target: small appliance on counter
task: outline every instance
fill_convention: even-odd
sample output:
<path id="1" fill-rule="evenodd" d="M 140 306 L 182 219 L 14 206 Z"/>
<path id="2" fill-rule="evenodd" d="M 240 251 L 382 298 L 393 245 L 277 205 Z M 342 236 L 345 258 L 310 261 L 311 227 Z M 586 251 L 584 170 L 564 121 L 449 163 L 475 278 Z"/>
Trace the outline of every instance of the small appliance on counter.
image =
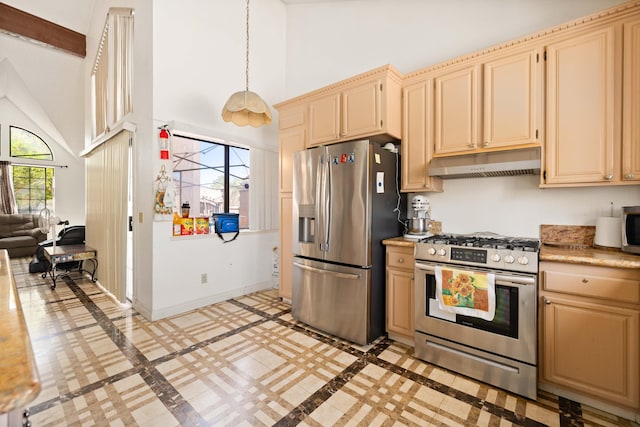
<path id="1" fill-rule="evenodd" d="M 412 198 L 412 203 L 411 203 L 414 216 L 408 219 L 406 223 L 404 238 L 419 240 L 423 238 L 432 236 L 431 227 L 432 223 L 430 217 L 430 205 L 428 200 L 425 196 L 417 195 Z"/>
<path id="2" fill-rule="evenodd" d="M 640 254 L 640 205 L 638 206 L 626 206 L 621 208 L 621 247 L 622 251 L 634 254 Z"/>
<path id="3" fill-rule="evenodd" d="M 619 217 L 607 216 L 597 217 L 596 224 L 596 230 L 594 240 L 595 247 L 602 246 L 600 247 L 621 248 L 621 221 Z"/>
<path id="4" fill-rule="evenodd" d="M 613 215 L 613 202 L 611 202 L 610 215 L 608 216 L 601 216 L 596 219 L 596 227 L 594 239 L 594 245 L 597 247 L 602 247 L 621 248 L 621 239 L 622 235 L 620 218 Z"/>

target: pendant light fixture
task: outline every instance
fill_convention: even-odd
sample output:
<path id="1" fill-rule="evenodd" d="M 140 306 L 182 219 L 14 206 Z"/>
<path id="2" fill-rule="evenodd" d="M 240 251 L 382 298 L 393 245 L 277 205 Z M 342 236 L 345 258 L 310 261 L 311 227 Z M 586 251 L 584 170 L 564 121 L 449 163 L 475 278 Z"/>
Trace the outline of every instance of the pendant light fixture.
<path id="1" fill-rule="evenodd" d="M 256 93 L 249 91 L 249 0 L 246 0 L 246 57 L 245 80 L 245 90 L 234 93 L 225 104 L 222 113 L 222 117 L 225 122 L 232 122 L 239 126 L 244 126 L 249 125 L 257 127 L 271 123 L 272 119 L 270 109 L 264 100 Z"/>

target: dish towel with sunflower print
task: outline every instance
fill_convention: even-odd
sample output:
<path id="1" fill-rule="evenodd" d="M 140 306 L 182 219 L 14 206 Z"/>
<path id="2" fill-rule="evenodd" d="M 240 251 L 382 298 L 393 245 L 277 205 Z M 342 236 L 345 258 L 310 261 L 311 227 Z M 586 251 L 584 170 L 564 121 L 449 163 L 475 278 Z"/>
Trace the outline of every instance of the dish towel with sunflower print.
<path id="1" fill-rule="evenodd" d="M 440 309 L 453 313 L 481 318 L 488 321 L 492 321 L 495 315 L 496 298 L 495 293 L 495 275 L 491 273 L 466 271 L 436 266 L 435 272 L 436 282 L 436 296 Z"/>

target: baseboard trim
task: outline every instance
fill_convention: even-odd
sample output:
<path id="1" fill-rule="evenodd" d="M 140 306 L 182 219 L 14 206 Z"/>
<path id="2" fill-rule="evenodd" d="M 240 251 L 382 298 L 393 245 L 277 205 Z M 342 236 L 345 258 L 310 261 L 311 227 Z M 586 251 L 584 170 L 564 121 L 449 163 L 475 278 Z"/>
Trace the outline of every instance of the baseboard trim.
<path id="1" fill-rule="evenodd" d="M 625 408 L 599 400 L 598 399 L 583 395 L 577 392 L 569 391 L 551 384 L 545 383 L 538 383 L 538 389 L 543 390 L 556 395 L 561 396 L 608 413 L 633 421 L 637 423 L 640 422 L 640 412 L 634 410 L 630 408 Z"/>
<path id="2" fill-rule="evenodd" d="M 233 298 L 255 292 L 269 289 L 273 289 L 273 285 L 271 281 L 266 281 L 251 285 L 215 294 L 189 301 L 173 306 L 151 311 L 148 317 L 143 312 L 139 311 L 144 317 L 153 321 L 185 313 L 189 311 L 217 303 Z"/>

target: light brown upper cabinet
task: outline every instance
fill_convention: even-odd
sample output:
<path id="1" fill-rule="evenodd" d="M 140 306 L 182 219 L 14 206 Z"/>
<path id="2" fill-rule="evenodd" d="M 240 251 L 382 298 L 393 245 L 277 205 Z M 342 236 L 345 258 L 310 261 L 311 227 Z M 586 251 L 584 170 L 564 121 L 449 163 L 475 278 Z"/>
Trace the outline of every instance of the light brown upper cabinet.
<path id="1" fill-rule="evenodd" d="M 416 80 L 412 80 L 403 86 L 403 121 L 401 151 L 401 191 L 406 192 L 435 191 L 442 191 L 442 178 L 427 176 L 427 166 L 432 157 L 433 145 L 433 79 L 420 77 Z"/>
<path id="2" fill-rule="evenodd" d="M 616 54 L 616 31 L 613 25 L 547 45 L 547 120 L 548 132 L 546 142 L 546 184 L 614 181 L 615 175 L 615 141 L 616 137 L 614 117 L 617 98 L 615 84 Z"/>
<path id="3" fill-rule="evenodd" d="M 585 31 L 547 46 L 547 135 L 545 160 L 546 172 L 543 176 L 543 186 L 638 184 L 640 180 L 640 126 L 638 122 L 640 102 L 640 19 L 635 17 Z"/>
<path id="4" fill-rule="evenodd" d="M 434 154 L 438 155 L 463 152 L 477 149 L 479 140 L 480 92 L 479 82 L 481 69 L 478 63 L 461 68 L 457 67 L 450 67 L 434 73 L 434 80 L 435 90 L 434 94 L 435 104 L 435 141 Z"/>
<path id="5" fill-rule="evenodd" d="M 280 188 L 280 192 L 292 192 L 293 176 L 293 152 L 305 149 L 307 130 L 306 121 L 307 105 L 297 105 L 290 107 L 279 109 L 279 140 Z"/>
<path id="6" fill-rule="evenodd" d="M 399 140 L 401 136 L 401 86 L 402 76 L 393 66 L 387 65 L 309 94 L 308 108 L 309 112 L 309 135 L 307 147 L 333 143 L 363 137 L 386 135 Z"/>
<path id="7" fill-rule="evenodd" d="M 309 102 L 310 126 L 310 137 L 307 146 L 314 146 L 334 142 L 340 139 L 341 131 L 341 94 L 334 94 Z"/>
<path id="8" fill-rule="evenodd" d="M 383 125 L 381 100 L 383 89 L 383 82 L 379 79 L 348 88 L 338 94 L 325 97 L 309 103 L 311 135 L 309 145 L 317 145 L 329 143 L 346 138 L 379 132 Z"/>
<path id="9" fill-rule="evenodd" d="M 483 60 L 484 102 L 483 114 L 484 119 L 482 148 L 500 148 L 518 145 L 539 143 L 541 130 L 540 121 L 542 114 L 542 54 L 541 49 L 529 49 L 521 52 L 515 52 L 494 53 Z"/>
<path id="10" fill-rule="evenodd" d="M 622 181 L 640 181 L 640 17 L 623 23 L 623 38 L 624 42 L 623 63 L 623 107 L 622 130 Z"/>
<path id="11" fill-rule="evenodd" d="M 479 151 L 489 151 L 524 146 L 534 144 L 539 146 L 541 107 L 541 55 L 538 49 L 517 50 L 507 49 L 499 50 L 470 61 L 464 66 L 447 67 L 440 71 L 434 72 L 435 92 L 435 146 L 434 151 L 436 155 L 460 154 Z"/>

